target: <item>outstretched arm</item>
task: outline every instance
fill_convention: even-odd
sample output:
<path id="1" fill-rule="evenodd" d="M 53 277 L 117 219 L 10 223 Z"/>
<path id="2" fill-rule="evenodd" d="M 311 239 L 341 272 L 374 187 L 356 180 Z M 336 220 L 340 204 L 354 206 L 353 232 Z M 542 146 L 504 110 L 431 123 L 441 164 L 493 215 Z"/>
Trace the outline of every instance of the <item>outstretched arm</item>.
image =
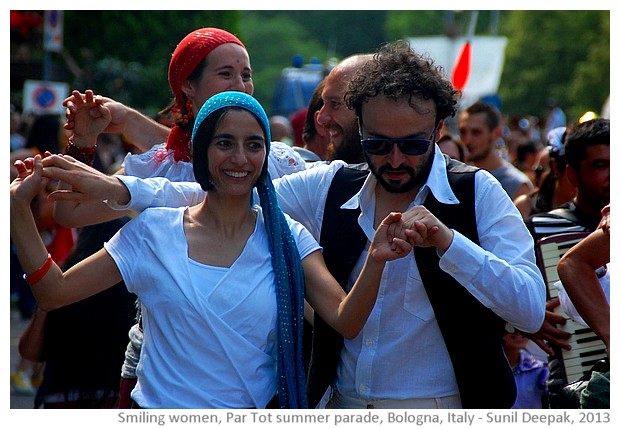
<path id="1" fill-rule="evenodd" d="M 595 270 L 610 262 L 610 236 L 603 229 L 598 229 L 567 251 L 559 262 L 557 268 L 560 279 L 574 306 L 584 320 L 589 326 L 601 339 L 609 349 L 610 333 L 610 307 Z"/>
<path id="2" fill-rule="evenodd" d="M 140 178 L 131 176 L 116 175 L 110 176 L 88 166 L 68 156 L 51 155 L 43 159 L 44 170 L 43 176 L 63 181 L 71 186 L 71 190 L 60 190 L 52 193 L 49 197 L 57 201 L 65 201 L 83 204 L 95 201 L 100 203 L 103 210 L 112 210 L 117 211 L 130 210 L 134 212 L 139 212 L 149 207 L 160 207 L 164 206 L 175 207 L 190 206 L 198 204 L 204 199 L 205 193 L 196 182 L 173 182 L 163 177 Z M 76 219 L 74 223 L 86 222 L 77 215 L 73 214 Z M 100 202 L 107 200 L 108 204 Z"/>
<path id="3" fill-rule="evenodd" d="M 63 101 L 63 105 L 67 108 L 65 129 L 74 130 L 78 127 L 76 116 L 80 111 L 86 111 L 92 122 L 107 121 L 106 125 L 100 132 L 120 134 L 124 135 L 130 142 L 143 151 L 149 150 L 152 146 L 166 141 L 170 128 L 152 119 L 138 111 L 110 98 L 94 95 L 93 90 L 86 90 L 83 94 L 75 89 L 71 95 Z M 102 107 L 109 113 L 109 118 L 105 116 Z"/>
<path id="4" fill-rule="evenodd" d="M 103 200 L 112 200 L 127 203 L 130 198 L 129 192 L 120 180 L 114 175 L 107 175 L 69 156 L 52 155 L 42 159 L 43 170 L 42 174 L 46 177 L 61 181 L 62 185 L 48 197 L 56 201 L 54 212 L 55 219 L 59 224 L 69 227 L 80 227 L 99 223 L 118 218 L 131 213 L 130 211 L 121 211 L 110 208 Z"/>
<path id="5" fill-rule="evenodd" d="M 122 280 L 120 273 L 110 255 L 103 249 L 70 269 L 65 273 L 52 261 L 38 231 L 30 206 L 33 199 L 45 185 L 47 181 L 42 175 L 42 163 L 40 154 L 34 157 L 32 168 L 21 167 L 19 176 L 10 184 L 10 224 L 11 240 L 15 246 L 17 256 L 27 276 L 26 280 L 30 285 L 39 307 L 46 311 L 82 300 L 114 285 Z"/>
<path id="6" fill-rule="evenodd" d="M 302 260 L 306 282 L 306 300 L 323 319 L 346 338 L 352 338 L 358 335 L 365 323 L 375 303 L 383 270 L 386 262 L 408 255 L 412 248 L 406 241 L 398 238 L 389 239 L 388 229 L 390 225 L 400 221 L 401 213 L 391 213 L 383 221 L 377 230 L 370 246 L 366 260 L 359 277 L 350 292 L 346 294 L 328 270 L 320 251 L 315 251 Z"/>

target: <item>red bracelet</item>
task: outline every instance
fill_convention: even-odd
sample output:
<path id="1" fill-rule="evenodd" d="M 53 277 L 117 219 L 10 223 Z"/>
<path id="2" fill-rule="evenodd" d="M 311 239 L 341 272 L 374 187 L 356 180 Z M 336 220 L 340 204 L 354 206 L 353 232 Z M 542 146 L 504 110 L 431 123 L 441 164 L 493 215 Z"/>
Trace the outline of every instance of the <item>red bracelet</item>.
<path id="1" fill-rule="evenodd" d="M 73 142 L 73 136 L 68 138 L 68 143 L 65 149 L 65 154 L 69 155 L 81 162 L 82 162 L 92 167 L 94 161 L 94 157 L 96 152 L 97 145 L 90 147 L 80 147 L 76 146 Z"/>
<path id="2" fill-rule="evenodd" d="M 23 276 L 24 280 L 28 283 L 29 286 L 32 286 L 41 280 L 47 273 L 51 267 L 53 262 L 51 255 L 48 253 L 47 259 L 43 265 L 33 273 L 29 275 L 25 274 Z"/>

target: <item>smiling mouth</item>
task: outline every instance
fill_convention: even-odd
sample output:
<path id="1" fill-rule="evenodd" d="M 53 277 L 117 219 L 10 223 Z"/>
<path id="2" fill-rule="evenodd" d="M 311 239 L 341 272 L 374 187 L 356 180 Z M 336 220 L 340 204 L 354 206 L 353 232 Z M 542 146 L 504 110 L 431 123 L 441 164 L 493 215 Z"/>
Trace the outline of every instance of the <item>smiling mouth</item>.
<path id="1" fill-rule="evenodd" d="M 247 177 L 249 173 L 246 171 L 241 172 L 237 171 L 235 171 L 225 170 L 224 172 L 227 176 L 235 178 L 242 178 Z"/>

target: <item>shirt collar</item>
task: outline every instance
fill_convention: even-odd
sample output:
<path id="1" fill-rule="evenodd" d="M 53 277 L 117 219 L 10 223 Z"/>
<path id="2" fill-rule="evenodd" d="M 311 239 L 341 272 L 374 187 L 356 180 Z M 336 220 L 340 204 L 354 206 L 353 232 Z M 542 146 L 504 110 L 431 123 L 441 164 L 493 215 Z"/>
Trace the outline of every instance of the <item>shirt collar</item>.
<path id="1" fill-rule="evenodd" d="M 436 144 L 432 167 L 426 182 L 422 186 L 416 197 L 411 205 L 421 205 L 427 197 L 429 190 L 435 197 L 440 203 L 447 204 L 458 204 L 459 201 L 453 192 L 448 181 L 445 158 Z M 352 197 L 341 206 L 342 209 L 356 209 L 360 207 L 360 200 L 370 201 L 374 201 L 374 190 L 377 183 L 376 179 L 371 172 L 366 179 L 361 189 Z"/>

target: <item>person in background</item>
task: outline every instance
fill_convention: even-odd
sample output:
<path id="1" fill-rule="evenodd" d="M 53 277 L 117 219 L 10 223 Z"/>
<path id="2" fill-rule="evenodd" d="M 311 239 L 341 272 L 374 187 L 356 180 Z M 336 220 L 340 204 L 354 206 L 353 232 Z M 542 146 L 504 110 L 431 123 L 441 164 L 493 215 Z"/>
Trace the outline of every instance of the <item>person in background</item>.
<path id="1" fill-rule="evenodd" d="M 519 144 L 516 149 L 516 157 L 513 163 L 514 166 L 526 174 L 536 189 L 539 183 L 538 182 L 535 169 L 539 151 L 538 146 L 533 140 L 527 140 Z"/>
<path id="2" fill-rule="evenodd" d="M 575 197 L 569 201 L 552 210 L 535 214 L 526 219 L 526 223 L 535 241 L 548 235 L 568 232 L 589 231 L 595 231 L 601 219 L 601 210 L 610 202 L 610 120 L 598 118 L 577 124 L 567 132 L 564 145 L 567 179 L 575 188 Z"/>
<path id="3" fill-rule="evenodd" d="M 273 133 L 272 138 L 276 141 L 284 143 L 289 146 L 293 146 L 294 136 L 294 132 L 291 123 L 289 119 L 281 115 L 275 115 L 270 117 L 270 124 Z"/>
<path id="4" fill-rule="evenodd" d="M 545 119 L 544 123 L 543 136 L 547 136 L 550 131 L 556 128 L 561 127 L 567 127 L 567 122 L 566 115 L 559 105 L 556 99 L 551 97 L 546 100 L 545 105 L 547 109 L 548 113 Z"/>
<path id="5" fill-rule="evenodd" d="M 579 408 L 588 409 L 610 409 L 610 370 L 609 366 L 610 352 L 610 204 L 602 209 L 602 218 L 598 228 L 587 237 L 567 251 L 560 260 L 557 267 L 559 276 L 563 287 L 568 295 L 571 305 L 579 313 L 573 317 L 592 329 L 604 343 L 607 348 L 607 357 L 595 364 L 592 368 L 590 378 L 579 396 Z"/>
<path id="6" fill-rule="evenodd" d="M 566 163 L 564 141 L 566 133 L 566 128 L 561 127 L 551 131 L 547 137 L 548 145 L 543 149 L 543 153 L 547 154 L 548 162 L 548 170 L 544 173 L 540 179 L 540 184 L 538 188 L 529 194 L 517 197 L 514 202 L 525 220 L 534 214 L 548 212 L 570 201 L 575 196 L 576 188 L 568 179 L 566 172 Z"/>
<path id="7" fill-rule="evenodd" d="M 27 127 L 25 144 L 23 148 L 12 151 L 10 155 L 10 174 L 11 182 L 16 176 L 16 171 L 14 165 L 15 160 L 22 160 L 28 157 L 31 157 L 36 154 L 45 154 L 46 152 L 57 153 L 61 152 L 66 146 L 68 136 L 63 132 L 60 115 L 56 114 L 35 114 L 32 118 L 30 123 Z"/>
<path id="8" fill-rule="evenodd" d="M 502 135 L 501 114 L 495 107 L 482 101 L 478 101 L 461 111 L 459 118 L 459 129 L 460 139 L 467 149 L 468 157 L 468 163 L 480 168 L 488 170 L 495 176 L 512 200 L 520 195 L 530 193 L 534 188 L 530 180 L 526 175 L 503 158 L 498 151 L 497 142 Z"/>
<path id="9" fill-rule="evenodd" d="M 302 107 L 296 111 L 292 114 L 290 120 L 292 128 L 293 128 L 294 136 L 293 146 L 302 148 L 305 146 L 302 135 L 303 131 L 304 124 L 307 116 L 308 111 L 308 107 Z"/>
<path id="10" fill-rule="evenodd" d="M 517 387 L 517 397 L 512 409 L 539 409 L 546 408 L 547 382 L 549 375 L 548 363 L 535 358 L 527 349 L 530 340 L 519 332 L 515 331 L 504 335 L 504 349 L 507 358 L 513 370 Z"/>
<path id="11" fill-rule="evenodd" d="M 437 144 L 443 154 L 447 155 L 453 159 L 463 162 L 466 162 L 465 146 L 461 143 L 459 138 L 446 131 L 443 131 L 441 137 L 437 140 Z"/>
<path id="12" fill-rule="evenodd" d="M 325 78 L 317 86 L 314 91 L 309 102 L 305 119 L 303 126 L 302 137 L 304 143 L 304 147 L 316 154 L 319 159 L 324 161 L 328 159 L 328 147 L 330 138 L 327 130 L 323 125 L 318 122 L 318 116 L 320 111 L 323 106 L 322 92 L 325 85 Z"/>
<path id="13" fill-rule="evenodd" d="M 370 245 L 362 273 L 348 296 L 327 270 L 318 244 L 300 224 L 285 216 L 279 207 L 267 165 L 270 141 L 269 122 L 263 108 L 248 94 L 228 91 L 214 95 L 204 103 L 196 118 L 192 139 L 195 177 L 203 190 L 208 191 L 201 204 L 188 208 L 147 210 L 125 225 L 101 250 L 64 273 L 51 259 L 37 233 L 30 208 L 30 201 L 44 182 L 41 156 L 35 156 L 31 169 L 24 162 L 17 165 L 20 175 L 11 185 L 11 237 L 15 242 L 18 255 L 28 273 L 26 277 L 42 309 L 48 311 L 83 299 L 105 290 L 124 279 L 128 289 L 140 296 L 145 336 L 137 383 L 131 395 L 139 408 L 264 408 L 273 400 L 281 408 L 303 408 L 307 407 L 301 343 L 304 294 L 317 313 L 347 338 L 355 337 L 363 326 L 375 302 L 383 269 L 388 261 L 405 257 L 413 249 L 406 240 L 393 236 L 389 230 L 403 229 L 400 213 L 389 213 L 379 227 Z M 260 199 L 260 206 L 252 203 L 255 186 Z"/>
<path id="14" fill-rule="evenodd" d="M 23 124 L 21 112 L 11 103 L 10 106 L 10 151 L 11 153 L 20 149 L 24 148 L 26 143 L 26 139 L 24 135 Z"/>
<path id="15" fill-rule="evenodd" d="M 251 95 L 254 91 L 249 55 L 243 43 L 233 34 L 218 28 L 200 28 L 186 35 L 177 45 L 170 60 L 167 79 L 175 99 L 162 111 L 163 115 L 171 114 L 175 125 L 170 128 L 109 98 L 97 96 L 89 89 L 83 95 L 77 90 L 64 101 L 67 108 L 67 128 L 73 131 L 68 154 L 91 165 L 98 135 L 102 132 L 126 134 L 131 129 L 128 140 L 146 152 L 134 155 L 128 154 L 123 163 L 123 169 L 116 173 L 142 177 L 166 177 L 176 181 L 193 180 L 190 138 L 194 118 L 204 101 L 214 94 L 228 90 L 240 91 Z M 88 204 L 61 204 L 56 206 L 56 216 L 61 223 L 73 226 L 82 226 L 107 221 L 130 213 L 116 213 L 101 201 Z M 275 142 L 272 146 L 270 169 L 273 178 L 305 169 L 304 160 L 285 143 Z M 90 120 L 75 122 L 75 114 L 81 109 L 88 109 Z"/>
<path id="16" fill-rule="evenodd" d="M 353 75 L 367 61 L 372 58 L 372 54 L 356 54 L 344 59 L 333 68 L 324 80 L 324 85 L 321 95 L 323 105 L 320 109 L 316 119 L 317 123 L 326 129 L 330 139 L 327 149 L 327 160 L 342 160 L 351 164 L 364 162 L 364 156 L 361 148 L 358 125 L 354 112 L 349 109 L 344 102 L 344 98 L 348 83 Z"/>
<path id="17" fill-rule="evenodd" d="M 608 354 L 610 349 L 610 300 L 601 286 L 601 278 L 609 272 L 610 256 L 610 204 L 602 210 L 602 218 L 600 226 L 587 237 L 567 251 L 560 260 L 557 267 L 561 282 L 575 308 L 588 327 L 592 329 L 606 345 Z"/>

